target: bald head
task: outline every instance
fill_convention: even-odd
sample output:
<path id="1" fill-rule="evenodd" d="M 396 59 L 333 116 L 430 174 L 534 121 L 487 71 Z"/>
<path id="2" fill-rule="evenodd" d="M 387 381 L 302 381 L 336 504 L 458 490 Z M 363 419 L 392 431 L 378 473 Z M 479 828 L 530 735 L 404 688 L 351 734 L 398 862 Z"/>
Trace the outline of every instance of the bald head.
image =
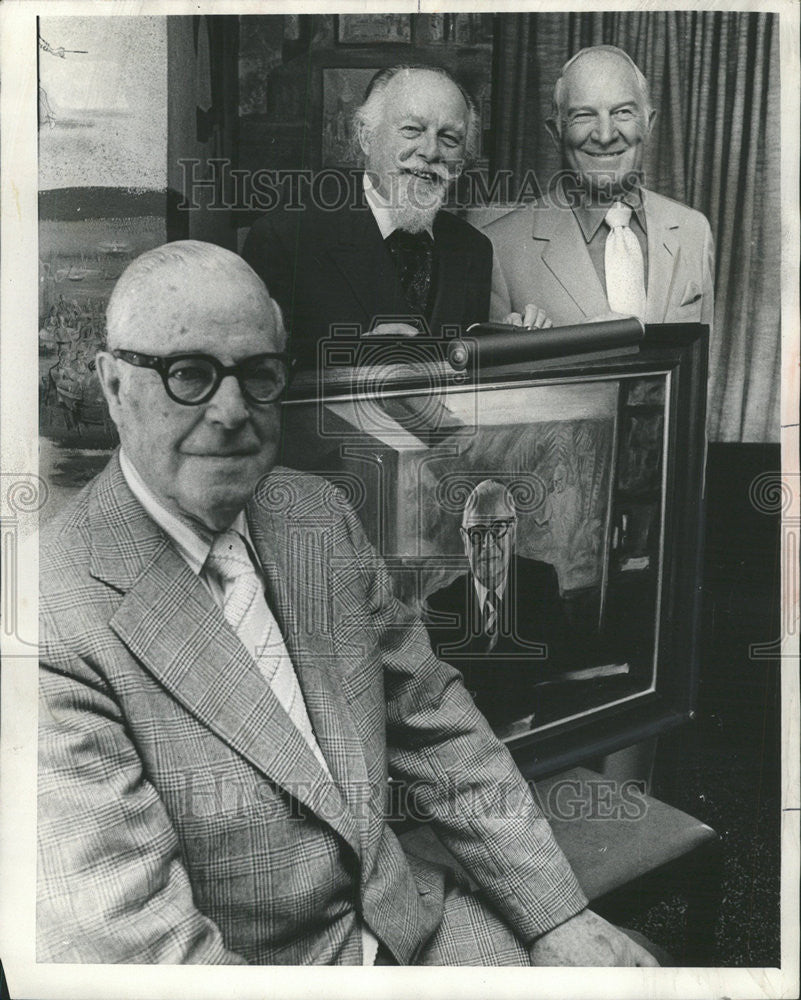
<path id="1" fill-rule="evenodd" d="M 516 510 L 511 493 L 505 485 L 493 480 L 484 480 L 475 487 L 468 497 L 463 513 L 462 522 L 463 526 L 478 523 L 487 523 L 497 519 L 505 519 L 516 518 Z"/>
<path id="2" fill-rule="evenodd" d="M 612 45 L 599 45 L 582 49 L 564 64 L 554 87 L 552 104 L 554 116 L 558 119 L 564 114 L 565 91 L 571 80 L 578 76 L 600 76 L 602 80 L 610 71 L 616 74 L 622 74 L 638 92 L 646 115 L 650 115 L 652 109 L 648 81 L 632 59 L 624 50 Z"/>
<path id="3" fill-rule="evenodd" d="M 117 282 L 108 303 L 106 316 L 108 349 L 122 348 L 162 354 L 198 349 L 189 345 L 198 319 L 230 312 L 233 303 L 242 316 L 258 319 L 257 326 L 263 326 L 271 342 L 264 351 L 279 351 L 284 349 L 285 333 L 279 307 L 270 297 L 262 281 L 241 257 L 218 246 L 198 241 L 187 240 L 169 243 L 141 254 L 125 270 Z M 167 334 L 171 342 L 164 343 Z"/>

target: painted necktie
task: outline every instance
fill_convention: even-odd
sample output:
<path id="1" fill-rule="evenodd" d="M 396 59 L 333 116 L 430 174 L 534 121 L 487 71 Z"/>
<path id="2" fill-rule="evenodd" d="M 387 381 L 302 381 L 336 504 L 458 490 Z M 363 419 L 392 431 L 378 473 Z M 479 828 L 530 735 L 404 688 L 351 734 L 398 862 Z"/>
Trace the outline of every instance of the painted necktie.
<path id="1" fill-rule="evenodd" d="M 493 591 L 488 591 L 484 605 L 484 632 L 488 639 L 488 652 L 494 650 L 498 640 L 498 622 L 499 600 L 497 594 Z"/>

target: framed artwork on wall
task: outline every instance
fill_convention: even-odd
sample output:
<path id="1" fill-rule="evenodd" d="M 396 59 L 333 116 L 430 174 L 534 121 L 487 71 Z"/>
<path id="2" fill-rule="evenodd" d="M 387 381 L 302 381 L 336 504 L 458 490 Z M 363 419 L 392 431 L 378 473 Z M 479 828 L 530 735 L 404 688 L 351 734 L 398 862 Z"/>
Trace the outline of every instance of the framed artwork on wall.
<path id="1" fill-rule="evenodd" d="M 345 45 L 400 44 L 411 44 L 412 38 L 411 16 L 400 14 L 368 14 L 354 15 L 336 15 L 336 42 Z"/>
<path id="2" fill-rule="evenodd" d="M 362 102 L 367 86 L 379 67 L 323 67 L 322 75 L 322 167 L 355 165 L 358 161 L 357 151 L 354 146 L 352 127 L 353 113 Z"/>

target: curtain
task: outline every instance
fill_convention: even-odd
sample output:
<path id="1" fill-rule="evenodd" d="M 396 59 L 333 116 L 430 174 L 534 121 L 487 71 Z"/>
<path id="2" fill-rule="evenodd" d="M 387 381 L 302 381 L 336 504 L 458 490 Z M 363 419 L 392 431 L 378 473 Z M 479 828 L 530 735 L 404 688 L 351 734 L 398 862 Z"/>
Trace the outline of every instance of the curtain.
<path id="1" fill-rule="evenodd" d="M 708 427 L 711 440 L 759 442 L 779 440 L 780 358 L 780 240 L 781 236 L 779 18 L 771 13 L 678 11 L 497 15 L 493 91 L 495 138 L 490 169 L 510 170 L 519 185 L 532 167 L 541 191 L 560 166 L 559 156 L 543 125 L 550 113 L 552 88 L 562 64 L 582 46 L 613 43 L 627 51 L 648 78 L 657 119 L 645 157 L 646 186 L 701 210 L 709 219 L 716 242 L 716 316 L 710 355 Z M 525 190 L 535 189 L 530 175 Z"/>

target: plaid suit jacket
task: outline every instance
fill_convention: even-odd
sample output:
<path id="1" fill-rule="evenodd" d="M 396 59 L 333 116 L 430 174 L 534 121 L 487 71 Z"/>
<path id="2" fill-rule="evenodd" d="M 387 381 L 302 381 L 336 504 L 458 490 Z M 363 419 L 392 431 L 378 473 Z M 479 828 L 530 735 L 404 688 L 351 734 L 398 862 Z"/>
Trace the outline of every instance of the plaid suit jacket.
<path id="1" fill-rule="evenodd" d="M 116 460 L 44 531 L 41 539 L 38 961 L 66 962 L 359 963 L 361 917 L 401 964 L 411 963 L 440 923 L 443 904 L 443 872 L 405 854 L 385 821 L 388 773 L 414 784 L 418 803 L 493 905 L 525 942 L 575 914 L 586 902 L 544 819 L 503 745 L 495 739 L 453 670 L 433 657 L 423 626 L 392 595 L 385 569 L 365 539 L 357 518 L 330 483 L 280 468 L 264 479 L 246 512 L 273 606 L 292 658 L 316 734 L 335 781 L 328 779 L 206 590 L 131 494 Z"/>

